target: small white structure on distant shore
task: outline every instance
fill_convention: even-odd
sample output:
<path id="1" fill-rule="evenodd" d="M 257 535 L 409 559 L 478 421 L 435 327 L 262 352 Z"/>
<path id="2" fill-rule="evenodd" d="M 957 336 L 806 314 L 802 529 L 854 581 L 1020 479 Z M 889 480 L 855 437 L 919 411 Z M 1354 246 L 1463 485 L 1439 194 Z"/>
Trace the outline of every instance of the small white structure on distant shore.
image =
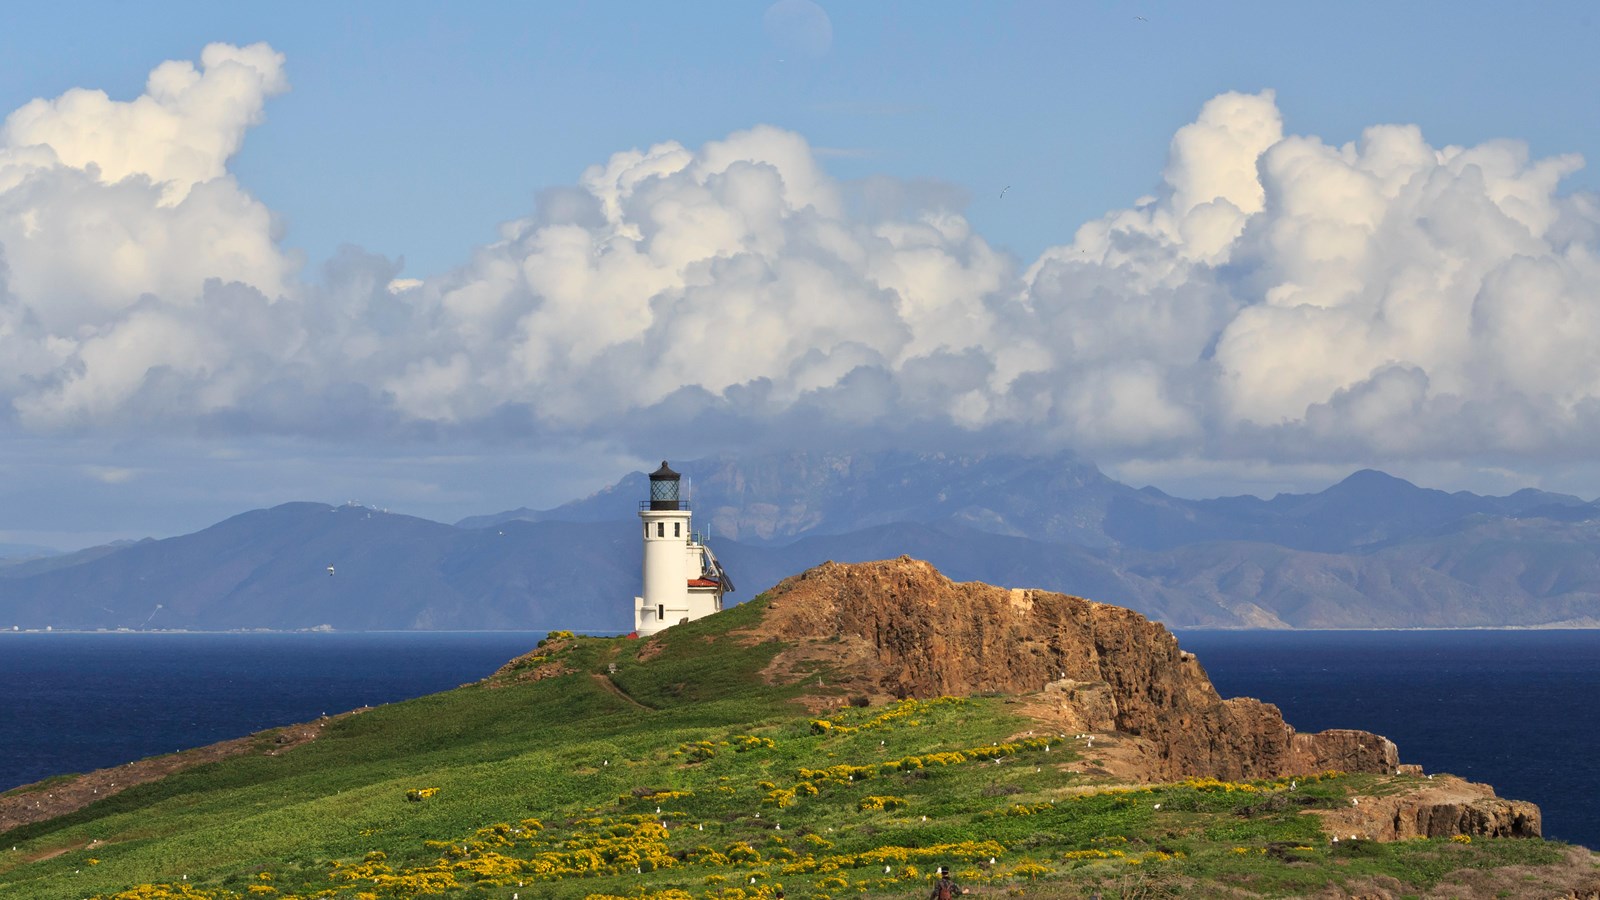
<path id="1" fill-rule="evenodd" d="M 673 625 L 707 616 L 722 609 L 722 595 L 734 590 L 734 586 L 703 537 L 692 530 L 690 502 L 680 498 L 680 476 L 663 461 L 661 467 L 650 475 L 650 498 L 640 503 L 639 515 L 643 524 L 644 553 L 643 566 L 643 595 L 635 598 L 635 630 L 640 637 L 651 635 Z"/>

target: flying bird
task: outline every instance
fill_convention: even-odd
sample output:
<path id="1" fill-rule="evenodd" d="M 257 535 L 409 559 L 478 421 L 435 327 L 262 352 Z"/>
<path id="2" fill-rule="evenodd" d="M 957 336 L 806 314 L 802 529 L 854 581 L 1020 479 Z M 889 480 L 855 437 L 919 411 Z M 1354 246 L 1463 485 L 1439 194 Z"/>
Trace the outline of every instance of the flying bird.
<path id="1" fill-rule="evenodd" d="M 1006 185 L 999 194 L 999 198 L 1002 199 L 1007 191 L 1009 190 L 1010 185 Z"/>
<path id="2" fill-rule="evenodd" d="M 332 564 L 327 567 L 327 572 L 330 577 L 335 576 L 335 568 Z"/>

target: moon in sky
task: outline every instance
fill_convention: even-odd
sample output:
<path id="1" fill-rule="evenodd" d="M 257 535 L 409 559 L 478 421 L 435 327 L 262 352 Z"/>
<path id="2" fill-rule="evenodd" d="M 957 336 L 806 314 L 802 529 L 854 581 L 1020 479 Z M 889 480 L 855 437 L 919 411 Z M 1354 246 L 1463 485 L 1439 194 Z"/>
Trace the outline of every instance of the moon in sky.
<path id="1" fill-rule="evenodd" d="M 769 39 L 781 54 L 816 59 L 826 54 L 831 46 L 833 32 L 831 22 L 826 12 L 812 0 L 779 0 L 767 8 L 763 16 L 763 28 Z"/>

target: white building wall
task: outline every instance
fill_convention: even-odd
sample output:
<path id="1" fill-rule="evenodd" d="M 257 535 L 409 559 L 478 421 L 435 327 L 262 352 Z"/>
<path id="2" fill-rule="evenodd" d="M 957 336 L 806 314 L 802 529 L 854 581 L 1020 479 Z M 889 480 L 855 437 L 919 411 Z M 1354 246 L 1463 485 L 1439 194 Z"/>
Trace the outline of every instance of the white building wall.
<path id="1" fill-rule="evenodd" d="M 691 590 L 689 597 L 690 619 L 692 620 L 704 617 L 718 611 L 716 589 Z"/>
<path id="2" fill-rule="evenodd" d="M 693 618 L 687 582 L 700 574 L 697 556 L 692 573 L 686 563 L 690 529 L 690 513 L 685 510 L 643 510 L 639 514 L 643 524 L 644 548 L 643 579 L 643 596 L 636 598 L 635 629 L 641 636 L 650 635 L 687 617 Z"/>

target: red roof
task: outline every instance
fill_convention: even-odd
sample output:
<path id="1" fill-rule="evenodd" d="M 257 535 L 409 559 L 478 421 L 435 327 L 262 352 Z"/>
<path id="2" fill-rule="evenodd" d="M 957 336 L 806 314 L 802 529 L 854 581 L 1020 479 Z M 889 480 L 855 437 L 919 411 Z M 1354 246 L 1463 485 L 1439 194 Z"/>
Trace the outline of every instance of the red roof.
<path id="1" fill-rule="evenodd" d="M 719 582 L 709 579 L 698 578 L 688 580 L 688 587 L 716 587 L 720 586 Z"/>

